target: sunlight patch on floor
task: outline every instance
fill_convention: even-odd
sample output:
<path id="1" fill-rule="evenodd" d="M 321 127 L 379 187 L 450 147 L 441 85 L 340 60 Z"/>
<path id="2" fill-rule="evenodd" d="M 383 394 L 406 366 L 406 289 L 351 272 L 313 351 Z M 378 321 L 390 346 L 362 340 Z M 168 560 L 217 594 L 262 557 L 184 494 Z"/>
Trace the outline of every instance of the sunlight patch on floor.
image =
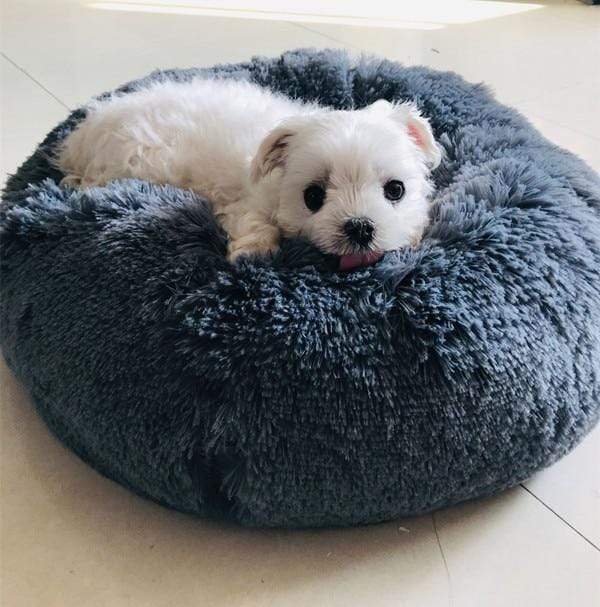
<path id="1" fill-rule="evenodd" d="M 311 0 L 286 2 L 284 11 L 281 3 L 274 0 L 224 0 L 215 5 L 215 1 L 190 0 L 174 3 L 168 0 L 155 0 L 148 2 L 137 0 L 122 1 L 115 0 L 108 2 L 92 2 L 87 4 L 90 8 L 117 11 L 188 15 L 297 22 L 362 26 L 401 29 L 431 30 L 440 29 L 448 25 L 469 23 L 523 13 L 542 8 L 541 4 L 472 0 L 423 0 L 416 2 L 409 0 L 376 0 L 366 3 L 361 0 L 349 0 L 343 3 L 332 0 Z"/>

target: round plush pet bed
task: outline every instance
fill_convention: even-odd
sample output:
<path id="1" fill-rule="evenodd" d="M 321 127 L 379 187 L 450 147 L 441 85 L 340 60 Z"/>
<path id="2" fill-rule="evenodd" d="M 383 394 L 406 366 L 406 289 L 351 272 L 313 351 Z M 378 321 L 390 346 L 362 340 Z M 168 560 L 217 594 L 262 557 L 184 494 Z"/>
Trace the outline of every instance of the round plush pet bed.
<path id="1" fill-rule="evenodd" d="M 246 259 L 233 266 L 225 260 L 226 242 L 205 201 L 187 191 L 128 180 L 84 192 L 59 187 L 61 176 L 49 163 L 54 147 L 84 114 L 80 109 L 54 130 L 7 184 L 2 211 L 2 348 L 7 361 L 27 387 L 40 412 L 56 435 L 99 471 L 143 495 L 179 510 L 264 526 L 347 525 L 421 513 L 512 486 L 569 451 L 597 421 L 600 409 L 600 180 L 583 162 L 542 138 L 518 113 L 497 103 L 483 86 L 465 83 L 458 75 L 371 59 L 354 64 L 343 53 L 300 51 L 232 66 L 160 72 L 121 88 L 126 93 L 158 79 L 187 79 L 204 74 L 248 79 L 286 94 L 340 108 L 362 107 L 379 98 L 414 101 L 430 120 L 446 157 L 434 174 L 436 190 L 430 226 L 418 248 L 388 253 L 376 266 L 338 273 L 336 261 L 302 241 L 286 241 L 274 259 Z"/>

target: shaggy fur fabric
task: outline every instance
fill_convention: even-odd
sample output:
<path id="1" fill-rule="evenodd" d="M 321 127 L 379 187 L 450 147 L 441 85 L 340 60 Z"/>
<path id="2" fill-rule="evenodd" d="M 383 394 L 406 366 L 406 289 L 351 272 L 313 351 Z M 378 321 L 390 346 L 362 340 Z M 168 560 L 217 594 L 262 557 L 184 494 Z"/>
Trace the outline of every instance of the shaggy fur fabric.
<path id="1" fill-rule="evenodd" d="M 600 180 L 580 160 L 543 139 L 518 113 L 495 102 L 483 86 L 465 83 L 459 76 L 370 59 L 353 66 L 343 53 L 300 51 L 211 70 L 225 77 L 246 78 L 279 91 L 340 108 L 361 107 L 378 99 L 414 100 L 430 120 L 447 156 L 434 174 L 437 192 L 431 225 L 418 249 L 390 253 L 376 266 L 343 275 L 335 271 L 335 261 L 300 241 L 286 241 L 275 260 L 244 260 L 235 268 L 225 260 L 226 244 L 204 201 L 185 191 L 130 181 L 83 193 L 57 187 L 61 175 L 47 162 L 52 149 L 83 115 L 80 110 L 54 130 L 6 186 L 2 216 L 2 346 L 8 362 L 27 387 L 42 415 L 58 437 L 101 472 L 146 496 L 180 510 L 234 519 L 245 524 L 299 526 L 356 524 L 420 513 L 511 486 L 565 454 L 597 421 L 600 409 Z M 159 72 L 122 88 L 126 92 L 163 78 L 188 79 L 201 70 Z"/>

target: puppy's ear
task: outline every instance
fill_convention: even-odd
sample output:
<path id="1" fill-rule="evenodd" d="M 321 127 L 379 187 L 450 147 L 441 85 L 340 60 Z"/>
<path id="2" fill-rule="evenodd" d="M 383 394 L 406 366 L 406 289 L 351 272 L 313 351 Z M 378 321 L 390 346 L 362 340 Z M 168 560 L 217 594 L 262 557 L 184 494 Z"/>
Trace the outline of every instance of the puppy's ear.
<path id="1" fill-rule="evenodd" d="M 423 152 L 427 161 L 432 169 L 436 168 L 440 164 L 442 157 L 441 149 L 435 140 L 429 121 L 420 114 L 416 107 L 408 105 L 408 115 L 406 119 L 406 124 L 409 135 L 417 145 Z"/>
<path id="2" fill-rule="evenodd" d="M 416 106 L 411 103 L 391 103 L 385 100 L 381 99 L 368 106 L 364 109 L 367 111 L 387 115 L 406 128 L 409 136 L 423 153 L 426 160 L 432 169 L 437 167 L 440 164 L 442 156 L 441 150 L 436 142 L 430 125 L 428 120 L 422 116 Z"/>
<path id="3" fill-rule="evenodd" d="M 275 168 L 284 166 L 287 159 L 288 148 L 291 139 L 297 132 L 289 126 L 283 125 L 276 128 L 269 133 L 261 143 L 250 167 L 250 176 L 253 183 L 257 182 L 273 171 Z"/>

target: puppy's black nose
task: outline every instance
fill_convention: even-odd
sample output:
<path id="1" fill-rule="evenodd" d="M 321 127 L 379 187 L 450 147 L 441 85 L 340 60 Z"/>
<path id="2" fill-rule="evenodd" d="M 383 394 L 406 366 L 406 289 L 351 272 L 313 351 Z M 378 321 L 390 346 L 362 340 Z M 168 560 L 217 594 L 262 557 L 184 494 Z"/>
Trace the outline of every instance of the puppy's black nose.
<path id="1" fill-rule="evenodd" d="M 363 217 L 361 218 L 353 218 L 349 220 L 344 224 L 343 229 L 349 241 L 353 244 L 363 247 L 368 246 L 372 241 L 374 233 L 374 224 L 367 218 Z"/>

